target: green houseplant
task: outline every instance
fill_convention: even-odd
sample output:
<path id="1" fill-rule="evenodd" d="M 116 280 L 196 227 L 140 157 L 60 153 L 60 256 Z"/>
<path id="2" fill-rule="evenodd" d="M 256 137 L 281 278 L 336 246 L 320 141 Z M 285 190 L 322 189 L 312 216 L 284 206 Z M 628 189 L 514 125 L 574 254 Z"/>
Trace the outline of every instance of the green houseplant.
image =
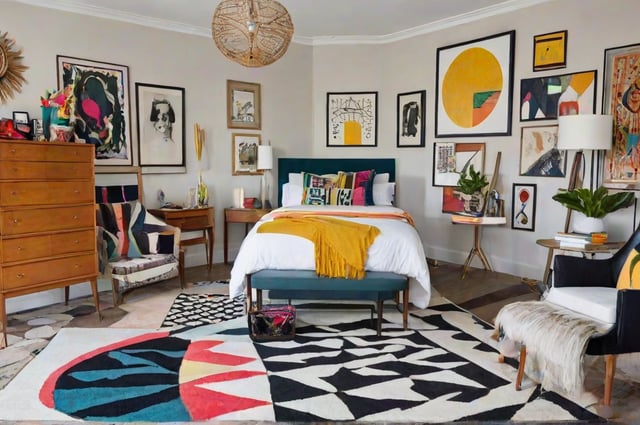
<path id="1" fill-rule="evenodd" d="M 481 214 L 484 206 L 484 195 L 482 191 L 488 184 L 486 176 L 480 172 L 475 170 L 473 165 L 470 165 L 468 175 L 465 169 L 460 173 L 457 185 L 456 190 L 462 194 L 461 197 L 464 202 L 464 212 L 472 214 Z"/>
<path id="2" fill-rule="evenodd" d="M 584 217 L 576 217 L 573 226 L 574 231 L 580 233 L 587 233 L 604 231 L 604 225 L 602 219 L 608 214 L 623 208 L 627 208 L 633 204 L 635 196 L 632 192 L 618 192 L 609 194 L 607 189 L 602 186 L 593 191 L 587 188 L 581 188 L 570 191 L 566 190 L 561 190 L 551 198 L 560 203 L 567 208 L 582 214 Z"/>

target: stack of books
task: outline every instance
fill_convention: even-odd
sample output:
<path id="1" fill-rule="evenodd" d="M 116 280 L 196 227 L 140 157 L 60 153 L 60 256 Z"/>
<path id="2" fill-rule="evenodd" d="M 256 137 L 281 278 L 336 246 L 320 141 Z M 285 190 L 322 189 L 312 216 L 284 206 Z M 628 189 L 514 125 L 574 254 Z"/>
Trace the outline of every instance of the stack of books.
<path id="1" fill-rule="evenodd" d="M 590 234 L 571 233 L 559 232 L 555 235 L 555 240 L 559 241 L 560 247 L 583 248 L 592 243 L 592 239 Z"/>
<path id="2" fill-rule="evenodd" d="M 469 215 L 460 213 L 456 213 L 451 216 L 452 222 L 462 224 L 486 224 L 484 225 L 493 224 L 506 224 L 506 217 L 499 217 L 479 216 Z"/>

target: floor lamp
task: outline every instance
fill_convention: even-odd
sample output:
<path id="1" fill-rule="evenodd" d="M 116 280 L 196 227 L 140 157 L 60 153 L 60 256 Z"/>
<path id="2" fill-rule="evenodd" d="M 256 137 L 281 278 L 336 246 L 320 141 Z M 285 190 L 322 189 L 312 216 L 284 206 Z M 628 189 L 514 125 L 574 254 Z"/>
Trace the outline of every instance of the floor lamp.
<path id="1" fill-rule="evenodd" d="M 271 204 L 269 198 L 269 189 L 270 171 L 273 167 L 273 158 L 272 147 L 269 145 L 259 145 L 258 148 L 257 169 L 264 171 L 261 178 L 260 197 L 262 208 L 271 208 Z"/>
<path id="2" fill-rule="evenodd" d="M 599 115 L 584 114 L 580 115 L 567 115 L 558 117 L 558 129 L 557 150 L 572 150 L 576 151 L 571 171 L 568 188 L 568 192 L 583 186 L 580 178 L 580 169 L 584 169 L 584 157 L 583 150 L 589 150 L 593 151 L 602 150 L 610 150 L 612 146 L 613 119 L 611 115 Z M 568 233 L 571 218 L 572 210 L 567 208 L 564 231 Z M 593 174 L 593 165 L 591 172 Z"/>

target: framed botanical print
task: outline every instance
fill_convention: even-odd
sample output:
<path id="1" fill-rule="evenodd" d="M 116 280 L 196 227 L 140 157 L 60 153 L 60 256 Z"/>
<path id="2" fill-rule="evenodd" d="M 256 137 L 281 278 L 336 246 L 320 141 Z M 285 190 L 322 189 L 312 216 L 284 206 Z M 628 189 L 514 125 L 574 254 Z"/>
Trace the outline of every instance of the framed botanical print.
<path id="1" fill-rule="evenodd" d="M 589 114 L 595 113 L 596 101 L 597 70 L 550 76 L 522 79 L 520 83 L 520 121 L 552 120 L 564 115 Z"/>
<path id="2" fill-rule="evenodd" d="M 456 186 L 460 175 L 464 170 L 466 173 L 472 164 L 476 171 L 484 172 L 485 143 L 465 143 L 443 142 L 434 142 L 434 149 L 433 180 L 433 186 Z"/>
<path id="3" fill-rule="evenodd" d="M 227 80 L 227 127 L 237 129 L 248 129 L 261 130 L 261 105 L 260 84 L 230 80 Z"/>
<path id="4" fill-rule="evenodd" d="M 426 90 L 412 92 L 400 93 L 397 97 L 397 147 L 425 147 L 425 120 Z"/>
<path id="5" fill-rule="evenodd" d="M 139 163 L 141 167 L 174 166 L 185 166 L 185 109 L 184 88 L 141 83 L 135 83 L 137 119 L 138 141 Z"/>
<path id="6" fill-rule="evenodd" d="M 58 88 L 65 94 L 65 108 L 68 107 L 72 113 L 69 124 L 73 129 L 76 142 L 95 144 L 95 165 L 133 165 L 131 138 L 129 89 L 129 72 L 127 66 L 57 55 Z"/>
<path id="7" fill-rule="evenodd" d="M 378 92 L 342 92 L 340 93 L 327 93 L 326 118 L 327 125 L 326 132 L 327 137 L 326 146 L 331 147 L 377 147 L 377 115 L 378 107 L 377 102 Z"/>
<path id="8" fill-rule="evenodd" d="M 482 136 L 511 136 L 511 123 L 512 109 L 515 30 L 478 39 L 443 47 L 437 49 L 436 82 L 436 124 L 435 137 Z"/>
<path id="9" fill-rule="evenodd" d="M 521 132 L 520 165 L 520 176 L 545 177 L 565 177 L 566 173 L 566 151 L 557 149 L 557 143 L 558 125 L 549 125 L 545 126 L 522 127 Z"/>
<path id="10" fill-rule="evenodd" d="M 232 136 L 232 175 L 262 175 L 263 171 L 257 170 L 258 147 L 261 142 L 260 135 L 254 134 L 246 134 L 234 133 Z"/>
<path id="11" fill-rule="evenodd" d="M 534 36 L 533 57 L 533 71 L 540 71 L 567 67 L 566 66 L 567 30 L 553 32 Z"/>
<path id="12" fill-rule="evenodd" d="M 536 200 L 536 184 L 531 184 L 513 183 L 512 192 L 512 211 L 511 228 L 513 229 L 520 230 L 535 231 Z"/>
<path id="13" fill-rule="evenodd" d="M 633 189 L 640 189 L 640 75 L 638 68 L 640 61 L 640 44 L 624 46 L 606 49 L 604 55 L 604 67 L 602 113 L 613 116 L 613 125 L 612 149 L 607 151 L 605 158 L 603 183 L 605 187 Z"/>

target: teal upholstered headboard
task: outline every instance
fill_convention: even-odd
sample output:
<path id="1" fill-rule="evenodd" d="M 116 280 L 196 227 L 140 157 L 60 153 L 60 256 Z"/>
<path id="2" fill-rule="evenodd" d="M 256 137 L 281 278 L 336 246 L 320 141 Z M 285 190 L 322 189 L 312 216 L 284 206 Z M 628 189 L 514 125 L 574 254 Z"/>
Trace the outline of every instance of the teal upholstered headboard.
<path id="1" fill-rule="evenodd" d="M 277 184 L 278 196 L 278 206 L 282 206 L 282 185 L 288 182 L 288 178 L 289 173 L 298 173 L 302 171 L 317 174 L 325 174 L 336 173 L 339 171 L 358 171 L 370 169 L 374 169 L 377 174 L 385 173 L 389 173 L 389 182 L 395 182 L 395 158 L 278 158 L 278 180 Z"/>

